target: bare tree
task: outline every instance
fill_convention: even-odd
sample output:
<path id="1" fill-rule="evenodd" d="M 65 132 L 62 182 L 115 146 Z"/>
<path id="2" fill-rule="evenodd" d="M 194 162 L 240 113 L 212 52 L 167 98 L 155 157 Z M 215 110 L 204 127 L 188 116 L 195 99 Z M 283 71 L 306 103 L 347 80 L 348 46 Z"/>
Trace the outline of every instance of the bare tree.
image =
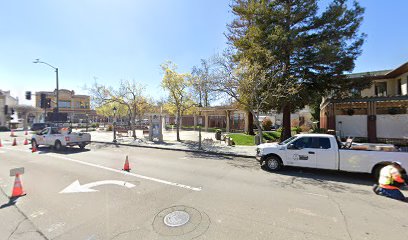
<path id="1" fill-rule="evenodd" d="M 118 103 L 125 106 L 128 112 L 127 112 L 130 119 L 130 124 L 133 138 L 136 139 L 136 130 L 135 132 L 136 119 L 138 112 L 145 109 L 146 102 L 146 98 L 147 98 L 144 94 L 145 86 L 135 82 L 136 81 L 122 80 L 120 82 L 119 88 L 115 89 L 95 82 L 93 86 L 89 90 L 92 97 L 92 100 L 96 106 L 101 106 L 108 103 Z"/>
<path id="2" fill-rule="evenodd" d="M 191 77 L 193 91 L 195 98 L 194 100 L 202 106 L 208 107 L 212 101 L 216 100 L 216 93 L 212 88 L 214 80 L 214 76 L 213 76 L 211 67 L 212 63 L 210 60 L 201 59 L 201 66 L 194 66 L 192 69 Z"/>
<path id="3" fill-rule="evenodd" d="M 270 103 L 273 92 L 273 82 L 267 80 L 267 73 L 259 66 L 255 63 L 251 63 L 242 60 L 238 63 L 232 60 L 232 55 L 228 50 L 222 55 L 214 56 L 214 62 L 216 66 L 215 73 L 216 79 L 214 87 L 218 91 L 227 95 L 250 112 L 253 118 L 253 121 L 257 127 L 261 142 L 262 142 L 262 127 L 258 120 L 260 112 L 266 110 Z M 274 74 L 279 74 L 281 70 L 273 68 Z"/>

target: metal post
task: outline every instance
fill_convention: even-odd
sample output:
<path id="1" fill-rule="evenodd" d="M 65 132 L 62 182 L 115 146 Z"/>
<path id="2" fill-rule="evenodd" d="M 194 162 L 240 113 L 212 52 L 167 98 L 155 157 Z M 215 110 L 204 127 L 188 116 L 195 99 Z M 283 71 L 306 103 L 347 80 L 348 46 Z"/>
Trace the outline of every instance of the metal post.
<path id="1" fill-rule="evenodd" d="M 201 150 L 202 150 L 201 143 L 201 137 L 202 139 L 201 132 L 201 125 L 199 125 L 199 142 L 198 149 Z"/>
<path id="2" fill-rule="evenodd" d="M 58 115 L 59 111 L 59 81 L 58 72 L 58 68 L 55 68 L 56 76 L 56 92 L 57 90 L 56 97 L 56 112 Z"/>
<path id="3" fill-rule="evenodd" d="M 113 131 L 113 135 L 114 133 L 113 138 L 114 138 L 113 141 L 115 144 L 117 142 L 116 137 L 116 118 L 114 113 Z"/>
<path id="4" fill-rule="evenodd" d="M 86 132 L 88 132 L 88 129 L 89 117 L 90 116 L 86 115 L 87 117 L 86 128 Z"/>

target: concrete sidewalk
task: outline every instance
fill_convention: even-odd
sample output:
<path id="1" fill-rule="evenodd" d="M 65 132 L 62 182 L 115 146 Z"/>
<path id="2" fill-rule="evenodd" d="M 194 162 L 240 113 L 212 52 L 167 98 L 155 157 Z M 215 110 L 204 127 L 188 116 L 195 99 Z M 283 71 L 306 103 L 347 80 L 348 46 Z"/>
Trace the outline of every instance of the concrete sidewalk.
<path id="1" fill-rule="evenodd" d="M 163 132 L 163 142 L 153 142 L 144 137 L 142 130 L 137 130 L 136 133 L 137 138 L 135 141 L 133 137 L 123 136 L 117 137 L 117 143 L 125 145 L 144 147 L 160 148 L 165 149 L 185 151 L 199 151 L 198 142 L 198 131 L 180 131 L 181 142 L 176 141 L 176 131 L 167 131 Z M 247 157 L 255 157 L 256 150 L 256 146 L 229 146 L 224 142 L 215 140 L 215 133 L 202 132 L 202 151 L 210 153 L 223 154 L 234 156 Z M 108 143 L 112 143 L 113 137 L 113 132 L 99 131 L 90 131 L 92 142 Z"/>

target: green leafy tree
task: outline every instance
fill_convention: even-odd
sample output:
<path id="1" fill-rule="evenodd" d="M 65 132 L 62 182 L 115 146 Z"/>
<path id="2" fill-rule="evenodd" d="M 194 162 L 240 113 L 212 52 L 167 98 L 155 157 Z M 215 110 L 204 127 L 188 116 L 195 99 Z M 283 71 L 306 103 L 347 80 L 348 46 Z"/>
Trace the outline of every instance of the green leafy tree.
<path id="1" fill-rule="evenodd" d="M 228 26 L 228 32 L 227 37 L 229 42 L 236 50 L 234 57 L 235 61 L 248 61 L 252 64 L 260 65 L 266 73 L 266 78 L 272 83 L 270 89 L 263 90 L 275 92 L 269 101 L 271 108 L 283 111 L 283 139 L 290 137 L 290 112 L 310 102 L 317 92 L 321 97 L 347 90 L 350 85 L 348 81 L 344 81 L 344 73 L 352 71 L 354 67 L 354 61 L 360 54 L 365 35 L 358 32 L 363 17 L 364 9 L 355 1 L 349 7 L 346 0 L 333 0 L 323 11 L 319 11 L 318 0 L 235 0 L 232 6 L 232 10 L 236 17 Z M 280 69 L 280 73 L 276 74 L 276 69 Z"/>
<path id="2" fill-rule="evenodd" d="M 176 70 L 177 68 L 175 64 L 169 61 L 167 61 L 161 65 L 164 74 L 161 85 L 169 94 L 168 100 L 166 105 L 166 110 L 171 113 L 175 113 L 176 117 L 176 129 L 177 141 L 181 141 L 179 132 L 180 126 L 180 120 L 183 113 L 195 105 L 194 101 L 192 99 L 190 91 L 191 83 L 191 75 L 188 73 L 177 73 Z"/>

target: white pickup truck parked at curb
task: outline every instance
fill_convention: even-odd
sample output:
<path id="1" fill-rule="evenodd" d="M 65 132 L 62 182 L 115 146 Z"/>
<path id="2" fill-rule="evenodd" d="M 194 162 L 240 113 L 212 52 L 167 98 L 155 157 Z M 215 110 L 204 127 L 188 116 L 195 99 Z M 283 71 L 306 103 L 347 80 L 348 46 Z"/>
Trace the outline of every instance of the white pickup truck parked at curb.
<path id="1" fill-rule="evenodd" d="M 256 159 L 260 162 L 261 165 L 265 164 L 266 168 L 272 171 L 276 171 L 280 169 L 284 166 L 293 166 L 353 172 L 371 173 L 374 177 L 378 177 L 380 169 L 384 166 L 389 164 L 394 161 L 400 162 L 404 169 L 408 169 L 408 153 L 402 152 L 388 152 L 378 151 L 356 150 L 343 148 L 342 143 L 338 142 L 335 136 L 324 134 L 299 134 L 288 139 L 280 143 L 270 143 L 262 144 L 257 147 Z"/>
<path id="2" fill-rule="evenodd" d="M 84 149 L 86 145 L 90 143 L 91 139 L 91 135 L 88 133 L 75 133 L 71 132 L 67 129 L 61 129 L 54 127 L 48 127 L 33 135 L 31 139 L 31 144 L 36 146 L 43 145 L 51 147 L 58 151 L 67 146 L 78 146 L 82 149 Z"/>

